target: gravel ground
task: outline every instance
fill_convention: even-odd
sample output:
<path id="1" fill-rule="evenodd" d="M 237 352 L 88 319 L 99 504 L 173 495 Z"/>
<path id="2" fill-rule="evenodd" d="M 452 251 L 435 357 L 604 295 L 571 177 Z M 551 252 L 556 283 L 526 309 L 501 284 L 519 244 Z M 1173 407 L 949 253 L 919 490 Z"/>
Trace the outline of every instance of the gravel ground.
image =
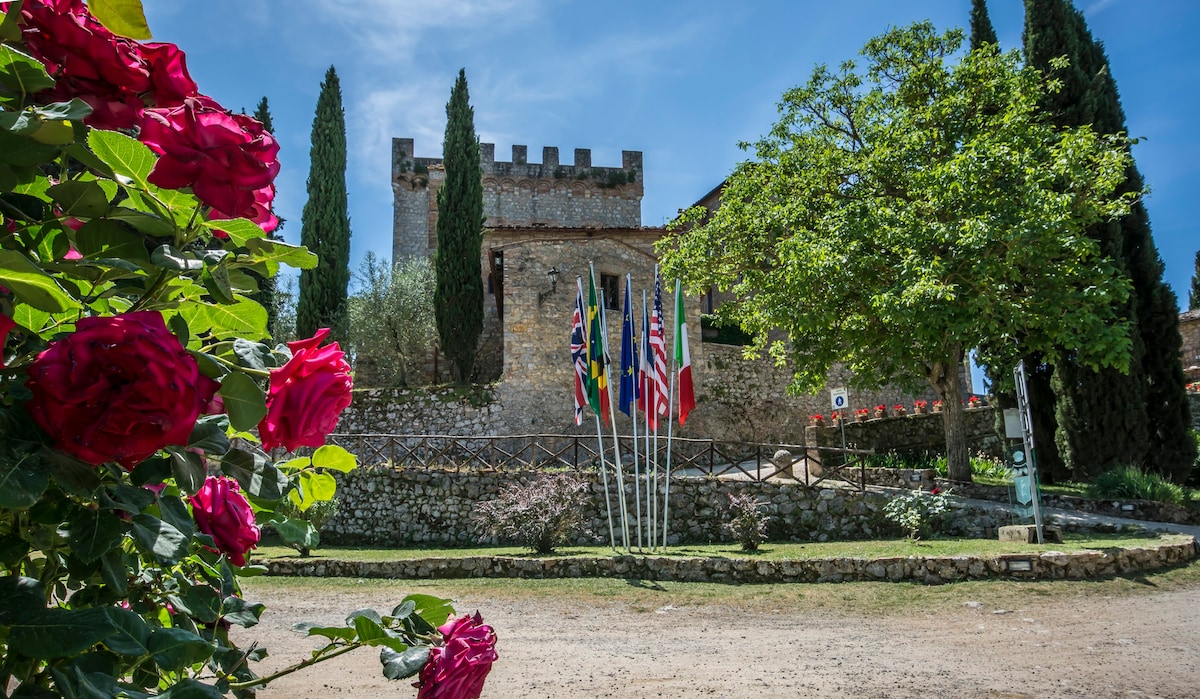
<path id="1" fill-rule="evenodd" d="M 499 658 L 484 689 L 483 698 L 647 697 L 859 697 L 1111 698 L 1200 698 L 1200 588 L 1115 597 L 1089 596 L 1043 599 L 1033 596 L 1016 608 L 998 608 L 985 595 L 937 615 L 913 611 L 869 617 L 799 608 L 771 609 L 760 602 L 751 612 L 712 605 L 674 607 L 667 592 L 658 608 L 632 607 L 625 601 L 500 597 L 460 595 L 455 607 L 465 613 L 478 608 L 499 633 Z M 238 643 L 260 640 L 273 654 L 256 668 L 260 675 L 304 658 L 314 642 L 289 630 L 297 619 L 338 624 L 347 612 L 363 606 L 390 610 L 397 598 L 366 583 L 363 588 L 289 598 L 277 590 L 248 590 L 249 597 L 269 605 L 262 624 L 245 632 Z M 300 699 L 310 697 L 368 698 L 389 694 L 416 696 L 408 682 L 387 682 L 380 673 L 376 652 L 364 649 L 281 679 L 258 694 L 264 699 Z"/>

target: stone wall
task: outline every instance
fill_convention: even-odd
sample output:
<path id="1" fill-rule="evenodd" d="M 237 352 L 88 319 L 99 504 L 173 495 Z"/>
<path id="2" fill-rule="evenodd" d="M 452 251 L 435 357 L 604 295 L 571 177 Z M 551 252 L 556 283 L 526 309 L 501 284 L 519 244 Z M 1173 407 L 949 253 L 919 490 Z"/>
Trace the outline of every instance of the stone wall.
<path id="1" fill-rule="evenodd" d="M 359 469 L 339 479 L 340 512 L 326 527 L 321 537 L 329 543 L 395 546 L 431 545 L 460 546 L 502 543 L 479 533 L 471 516 L 476 502 L 494 499 L 503 485 L 536 477 L 536 473 L 448 471 L 371 466 Z M 882 509 L 889 496 L 837 488 L 814 489 L 786 479 L 758 482 L 701 478 L 676 478 L 671 481 L 669 542 L 673 544 L 730 541 L 723 529 L 730 493 L 753 493 L 770 519 L 768 534 L 773 540 L 820 541 L 898 536 L 902 532 L 883 518 Z M 963 508 L 955 509 L 948 534 L 977 537 L 994 536 L 997 528 L 1010 522 L 1008 514 L 995 508 Z M 575 544 L 607 544 L 609 539 L 603 487 L 596 473 L 587 475 L 592 482 L 584 532 L 576 539 Z M 634 483 L 626 477 L 627 503 L 633 513 Z"/>
<path id="2" fill-rule="evenodd" d="M 939 584 L 956 581 L 986 579 L 1044 580 L 1059 579 L 1077 580 L 1162 570 L 1191 561 L 1198 555 L 1195 539 L 1165 541 L 1159 546 L 1066 553 L 1053 551 L 983 557 L 958 556 L 948 557 L 915 556 L 873 559 L 853 558 L 826 558 L 795 560 L 770 560 L 620 555 L 608 557 L 530 558 L 480 556 L 459 558 L 422 558 L 384 562 L 365 562 L 334 560 L 276 559 L 265 562 L 270 575 L 407 579 L 523 578 L 527 579 L 601 577 L 683 582 L 748 583 L 813 583 L 867 581 Z M 1012 562 L 1028 563 L 1029 571 L 1009 570 Z"/>
<path id="3" fill-rule="evenodd" d="M 945 453 L 945 437 L 942 413 L 929 413 L 921 415 L 913 414 L 870 419 L 863 422 L 848 421 L 845 426 L 846 445 L 852 448 L 873 450 L 879 453 L 894 452 L 903 454 L 910 453 L 915 455 Z M 965 410 L 967 441 L 971 449 L 993 455 L 1001 455 L 1003 445 L 994 430 L 994 411 L 990 406 Z M 842 427 L 829 425 L 819 427 L 808 425 L 804 443 L 822 446 L 842 446 Z"/>
<path id="4" fill-rule="evenodd" d="M 1193 310 L 1182 313 L 1179 317 L 1179 329 L 1182 341 L 1181 350 L 1181 360 L 1189 382 L 1200 381 L 1200 310 Z M 1193 419 L 1195 419 L 1197 411 L 1193 408 Z"/>
<path id="5" fill-rule="evenodd" d="M 1200 392 L 1189 392 L 1188 395 L 1191 419 L 1191 423 L 1192 429 L 1200 431 Z"/>
<path id="6" fill-rule="evenodd" d="M 454 389 L 408 389 L 395 388 L 355 390 L 351 404 L 342 414 L 337 429 L 339 434 L 388 434 L 475 435 L 506 434 L 508 430 L 501 405 L 482 396 L 482 400 L 473 401 L 456 393 Z"/>

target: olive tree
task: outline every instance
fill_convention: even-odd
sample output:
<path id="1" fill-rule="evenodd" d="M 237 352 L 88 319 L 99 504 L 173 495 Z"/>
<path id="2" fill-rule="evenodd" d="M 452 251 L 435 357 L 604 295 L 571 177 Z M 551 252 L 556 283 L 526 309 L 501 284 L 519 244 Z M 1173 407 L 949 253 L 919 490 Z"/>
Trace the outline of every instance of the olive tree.
<path id="1" fill-rule="evenodd" d="M 432 265 L 426 258 L 411 258 L 392 265 L 369 252 L 365 256 L 356 275 L 359 290 L 349 299 L 351 346 L 360 386 L 408 386 L 417 381 L 421 365 L 431 349 L 435 332 L 433 302 L 435 279 Z"/>

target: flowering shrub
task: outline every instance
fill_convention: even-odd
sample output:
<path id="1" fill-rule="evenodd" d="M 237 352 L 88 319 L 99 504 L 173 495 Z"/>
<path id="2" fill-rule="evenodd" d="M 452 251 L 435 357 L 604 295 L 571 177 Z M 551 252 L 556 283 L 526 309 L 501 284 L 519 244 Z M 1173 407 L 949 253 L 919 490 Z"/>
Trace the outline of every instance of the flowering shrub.
<path id="1" fill-rule="evenodd" d="M 761 542 L 765 540 L 768 521 L 767 515 L 761 510 L 757 499 L 754 495 L 728 493 L 729 502 L 728 509 L 729 521 L 725 524 L 725 528 L 736 540 L 743 551 L 756 551 Z"/>
<path id="2" fill-rule="evenodd" d="M 914 541 L 939 534 L 945 523 L 945 519 L 950 510 L 947 497 L 951 492 L 936 489 L 931 494 L 916 490 L 910 491 L 891 500 L 884 506 L 884 514 L 886 519 L 900 526 L 906 533 L 909 539 Z"/>
<path id="3" fill-rule="evenodd" d="M 264 607 L 243 598 L 238 577 L 258 572 L 247 559 L 267 521 L 287 539 L 311 535 L 312 523 L 274 510 L 282 500 L 301 513 L 336 497 L 334 473 L 355 469 L 356 457 L 323 441 L 350 400 L 349 370 L 337 345 L 321 346 L 326 334 L 271 348 L 255 277 L 273 276 L 281 263 L 311 269 L 317 260 L 308 250 L 268 238 L 278 145 L 256 120 L 231 113 L 197 91 L 182 51 L 172 44 L 145 44 L 114 34 L 79 0 L 26 0 L 0 4 L 0 330 L 0 692 L 5 696 L 246 696 L 275 678 L 363 645 L 380 647 L 385 677 L 415 676 L 447 637 L 436 632 L 454 612 L 444 600 L 410 595 L 388 616 L 360 609 L 341 626 L 305 628 L 328 642 L 296 663 L 262 679 L 252 671 L 264 648 L 238 649 L 228 629 L 256 624 Z M 95 4 L 105 22 L 135 28 L 144 21 L 137 0 Z M 453 663 L 421 690 L 447 683 L 476 690 L 486 673 Z M 268 449 L 318 446 L 311 456 L 275 461 Z"/>
<path id="4" fill-rule="evenodd" d="M 916 410 L 922 410 L 926 408 L 928 404 L 925 400 L 918 399 L 914 401 L 913 405 Z"/>
<path id="5" fill-rule="evenodd" d="M 528 483 L 513 483 L 503 487 L 495 500 L 480 502 L 474 514 L 481 530 L 489 535 L 516 542 L 536 553 L 546 554 L 569 541 L 582 527 L 586 500 L 587 482 L 579 476 L 568 473 L 542 474 Z"/>

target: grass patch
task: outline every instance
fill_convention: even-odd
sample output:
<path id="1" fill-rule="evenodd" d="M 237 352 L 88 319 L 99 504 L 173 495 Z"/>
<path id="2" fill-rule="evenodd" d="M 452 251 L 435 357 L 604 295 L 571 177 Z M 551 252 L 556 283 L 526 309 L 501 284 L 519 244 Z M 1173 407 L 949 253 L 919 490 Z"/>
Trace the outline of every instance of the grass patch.
<path id="1" fill-rule="evenodd" d="M 1068 535 L 1063 544 L 1030 544 L 983 539 L 937 539 L 910 543 L 907 539 L 808 543 L 763 543 L 757 552 L 744 552 L 735 544 L 692 545 L 673 547 L 658 555 L 667 557 L 750 558 L 761 560 L 800 560 L 824 558 L 880 558 L 918 556 L 987 556 L 1055 551 L 1069 552 L 1120 547 L 1144 547 L 1179 542 L 1189 538 L 1183 535 L 1139 536 L 1111 534 Z M 324 559 L 380 562 L 428 558 L 461 558 L 485 556 L 532 558 L 606 557 L 615 555 L 611 548 L 600 546 L 565 547 L 553 554 L 537 556 L 520 547 L 397 549 L 354 547 L 323 547 L 306 560 L 319 561 Z M 263 546 L 254 551 L 254 559 L 298 559 L 295 550 L 281 546 Z"/>
<path id="2" fill-rule="evenodd" d="M 426 593 L 458 600 L 460 611 L 477 606 L 486 614 L 489 601 L 529 601 L 582 607 L 615 607 L 634 613 L 650 613 L 663 606 L 708 608 L 717 611 L 764 613 L 801 610 L 864 617 L 963 613 L 963 602 L 980 601 L 989 609 L 1028 609 L 1032 607 L 1069 604 L 1074 599 L 1143 595 L 1200 586 L 1200 562 L 1194 561 L 1187 565 L 1159 573 L 1085 581 L 970 581 L 931 586 L 909 583 L 860 582 L 840 583 L 743 584 L 685 583 L 600 578 L 544 579 L 398 580 L 374 579 L 258 577 L 241 581 L 249 600 L 267 594 L 295 597 L 309 595 L 394 595 L 397 600 L 409 593 Z"/>

